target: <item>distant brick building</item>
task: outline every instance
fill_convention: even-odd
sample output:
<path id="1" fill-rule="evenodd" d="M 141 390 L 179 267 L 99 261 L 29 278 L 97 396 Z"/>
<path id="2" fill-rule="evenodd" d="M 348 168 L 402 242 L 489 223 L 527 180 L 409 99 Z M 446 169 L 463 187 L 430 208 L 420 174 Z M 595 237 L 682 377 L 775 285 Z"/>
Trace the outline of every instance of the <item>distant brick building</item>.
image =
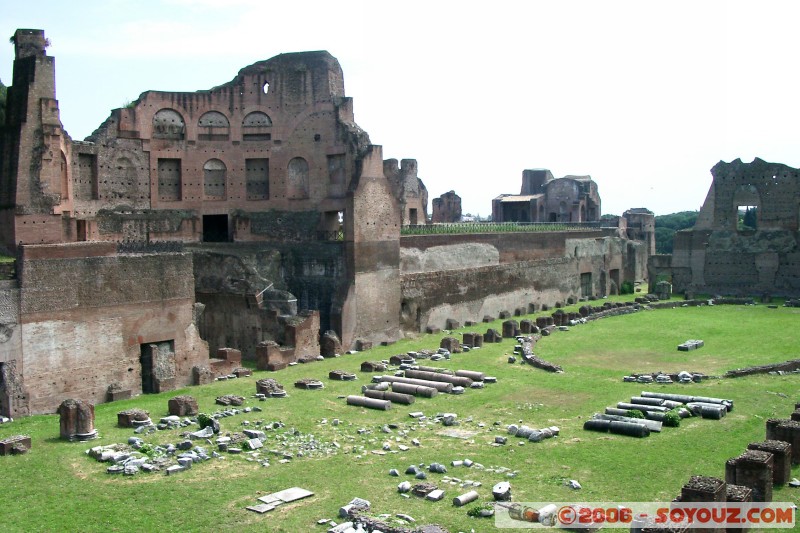
<path id="1" fill-rule="evenodd" d="M 601 214 L 601 203 L 596 183 L 588 176 L 567 176 L 556 179 L 549 170 L 545 169 L 523 170 L 521 191 L 519 195 L 505 194 L 499 196 L 492 201 L 492 216 L 494 222 L 591 222 L 598 221 Z"/>
<path id="2" fill-rule="evenodd" d="M 452 190 L 441 195 L 441 196 L 432 200 L 432 223 L 447 223 L 458 222 L 462 220 L 462 213 L 461 198 Z"/>

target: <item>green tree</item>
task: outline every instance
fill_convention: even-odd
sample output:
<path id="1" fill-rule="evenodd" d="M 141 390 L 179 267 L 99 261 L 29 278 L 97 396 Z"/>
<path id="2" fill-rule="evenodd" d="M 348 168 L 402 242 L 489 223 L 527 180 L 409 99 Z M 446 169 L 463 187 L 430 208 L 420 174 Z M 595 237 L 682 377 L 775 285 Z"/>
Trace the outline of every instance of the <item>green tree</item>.
<path id="1" fill-rule="evenodd" d="M 665 215 L 655 216 L 655 229 L 656 253 L 663 254 L 671 254 L 673 249 L 673 240 L 676 231 L 693 227 L 696 221 L 698 215 L 698 211 L 686 211 Z"/>
<path id="2" fill-rule="evenodd" d="M 743 213 L 740 211 L 739 215 L 739 219 L 738 230 L 753 230 L 757 229 L 757 206 L 747 206 Z"/>
<path id="3" fill-rule="evenodd" d="M 0 79 L 0 126 L 6 125 L 5 124 L 6 104 L 7 88 Z"/>

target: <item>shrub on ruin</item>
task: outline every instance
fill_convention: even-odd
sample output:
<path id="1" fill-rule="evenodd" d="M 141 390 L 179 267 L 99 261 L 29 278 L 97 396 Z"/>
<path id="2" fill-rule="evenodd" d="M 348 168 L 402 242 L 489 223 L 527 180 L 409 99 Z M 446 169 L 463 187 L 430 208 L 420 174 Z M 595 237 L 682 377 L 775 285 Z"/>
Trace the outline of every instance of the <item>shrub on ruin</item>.
<path id="1" fill-rule="evenodd" d="M 680 414 L 679 416 L 678 408 L 669 411 L 665 413 L 665 417 L 663 423 L 664 426 L 673 427 L 679 427 L 681 419 Z"/>
<path id="2" fill-rule="evenodd" d="M 633 294 L 634 292 L 634 286 L 632 282 L 628 281 L 623 281 L 620 287 L 620 294 L 624 295 L 625 294 Z"/>
<path id="3" fill-rule="evenodd" d="M 209 415 L 203 413 L 199 413 L 197 417 L 197 422 L 201 429 L 211 426 L 213 427 L 213 418 Z"/>

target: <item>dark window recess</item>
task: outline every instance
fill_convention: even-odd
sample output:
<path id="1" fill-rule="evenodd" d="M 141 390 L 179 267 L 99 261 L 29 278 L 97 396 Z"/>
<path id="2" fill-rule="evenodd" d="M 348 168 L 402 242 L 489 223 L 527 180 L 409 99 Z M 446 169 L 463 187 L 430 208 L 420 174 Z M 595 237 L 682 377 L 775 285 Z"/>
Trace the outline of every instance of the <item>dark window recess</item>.
<path id="1" fill-rule="evenodd" d="M 580 275 L 581 291 L 581 297 L 588 297 L 593 295 L 592 286 L 592 273 L 583 273 Z"/>
<path id="2" fill-rule="evenodd" d="M 224 214 L 220 215 L 203 215 L 203 242 L 229 242 L 228 221 L 228 215 Z"/>
<path id="3" fill-rule="evenodd" d="M 265 200 L 269 199 L 269 159 L 262 158 L 256 159 L 246 159 L 246 196 L 247 200 Z"/>

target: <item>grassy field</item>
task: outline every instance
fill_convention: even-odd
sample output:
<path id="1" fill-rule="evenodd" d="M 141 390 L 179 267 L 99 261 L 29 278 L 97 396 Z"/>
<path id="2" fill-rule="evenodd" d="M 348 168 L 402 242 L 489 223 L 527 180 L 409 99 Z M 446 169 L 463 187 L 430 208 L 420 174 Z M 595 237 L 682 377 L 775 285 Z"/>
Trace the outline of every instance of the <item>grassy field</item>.
<path id="1" fill-rule="evenodd" d="M 631 372 L 689 370 L 718 376 L 730 369 L 797 358 L 799 309 L 759 306 L 718 306 L 648 311 L 590 322 L 541 339 L 535 354 L 564 368 L 564 374 L 552 374 L 524 365 L 506 363 L 515 343 L 512 339 L 459 355 L 441 366 L 482 371 L 498 377 L 498 383 L 457 396 L 443 394 L 384 412 L 346 406 L 341 396 L 358 393 L 372 375 L 359 371 L 361 361 L 385 359 L 412 349 L 437 348 L 441 335 L 404 340 L 394 345 L 272 373 L 258 372 L 250 377 L 96 406 L 96 426 L 101 438 L 86 444 L 60 441 L 57 415 L 32 416 L 0 427 L 0 436 L 30 434 L 34 447 L 27 455 L 0 457 L 0 473 L 5 495 L 2 510 L 2 531 L 325 531 L 316 520 L 336 517 L 338 508 L 357 496 L 371 500 L 374 514 L 407 513 L 421 523 L 438 523 L 453 531 L 493 531 L 494 520 L 468 517 L 465 509 L 452 507 L 452 498 L 470 489 L 442 482 L 442 474 L 429 474 L 428 479 L 446 491 L 440 503 L 401 497 L 396 488 L 410 464 L 439 462 L 448 465 L 447 475 L 481 482 L 479 501 L 491 501 L 491 487 L 499 481 L 510 480 L 514 501 L 670 501 L 692 474 L 724 477 L 724 461 L 741 453 L 749 442 L 764 440 L 766 418 L 788 418 L 799 398 L 800 375 L 762 375 L 736 379 L 711 379 L 696 385 L 642 385 L 622 382 L 622 376 Z M 316 442 L 317 450 L 283 464 L 273 455 L 267 468 L 245 454 L 207 461 L 171 477 L 162 473 L 113 476 L 84 453 L 90 446 L 126 442 L 133 430 L 116 427 L 116 412 L 133 407 L 147 409 L 154 420 L 167 414 L 167 399 L 182 393 L 196 396 L 202 413 L 216 412 L 215 397 L 231 393 L 247 397 L 246 406 L 260 406 L 264 410 L 221 419 L 222 433 L 242 431 L 244 423 L 283 421 L 285 428 L 269 431 L 264 450 L 280 449 L 284 441 Z M 658 390 L 734 399 L 735 409 L 720 421 L 693 419 L 643 439 L 582 431 L 583 422 L 594 413 L 644 390 Z M 534 444 L 510 438 L 507 446 L 491 447 L 495 435 L 506 435 L 506 425 L 521 422 L 532 427 L 560 426 L 560 437 Z M 245 510 L 259 496 L 296 486 L 311 490 L 315 495 L 261 515 Z M 254 397 L 256 379 L 274 377 L 286 387 L 290 397 L 259 402 Z M 412 411 L 457 413 L 461 424 L 452 428 L 417 422 L 407 415 Z M 324 391 L 295 390 L 293 381 L 307 377 L 324 381 Z M 155 444 L 180 441 L 179 430 L 151 434 L 144 439 Z M 335 382 L 326 377 L 334 368 L 358 373 L 357 382 Z M 800 490 L 776 486 L 774 501 L 799 501 Z M 677 352 L 676 345 L 688 339 L 703 339 L 706 345 L 695 352 Z M 450 461 L 467 458 L 485 465 L 485 470 L 450 467 Z M 578 494 L 563 484 L 573 478 L 584 487 Z M 496 466 L 519 472 L 513 479 L 495 470 Z M 458 331 L 485 331 L 487 326 L 500 328 L 500 322 Z M 376 454 L 387 441 L 396 453 Z M 381 431 L 385 424 L 398 425 L 389 434 Z M 387 475 L 392 467 L 402 472 L 399 478 Z M 461 436 L 444 434 L 456 428 Z M 399 452 L 400 443 L 411 449 Z"/>

